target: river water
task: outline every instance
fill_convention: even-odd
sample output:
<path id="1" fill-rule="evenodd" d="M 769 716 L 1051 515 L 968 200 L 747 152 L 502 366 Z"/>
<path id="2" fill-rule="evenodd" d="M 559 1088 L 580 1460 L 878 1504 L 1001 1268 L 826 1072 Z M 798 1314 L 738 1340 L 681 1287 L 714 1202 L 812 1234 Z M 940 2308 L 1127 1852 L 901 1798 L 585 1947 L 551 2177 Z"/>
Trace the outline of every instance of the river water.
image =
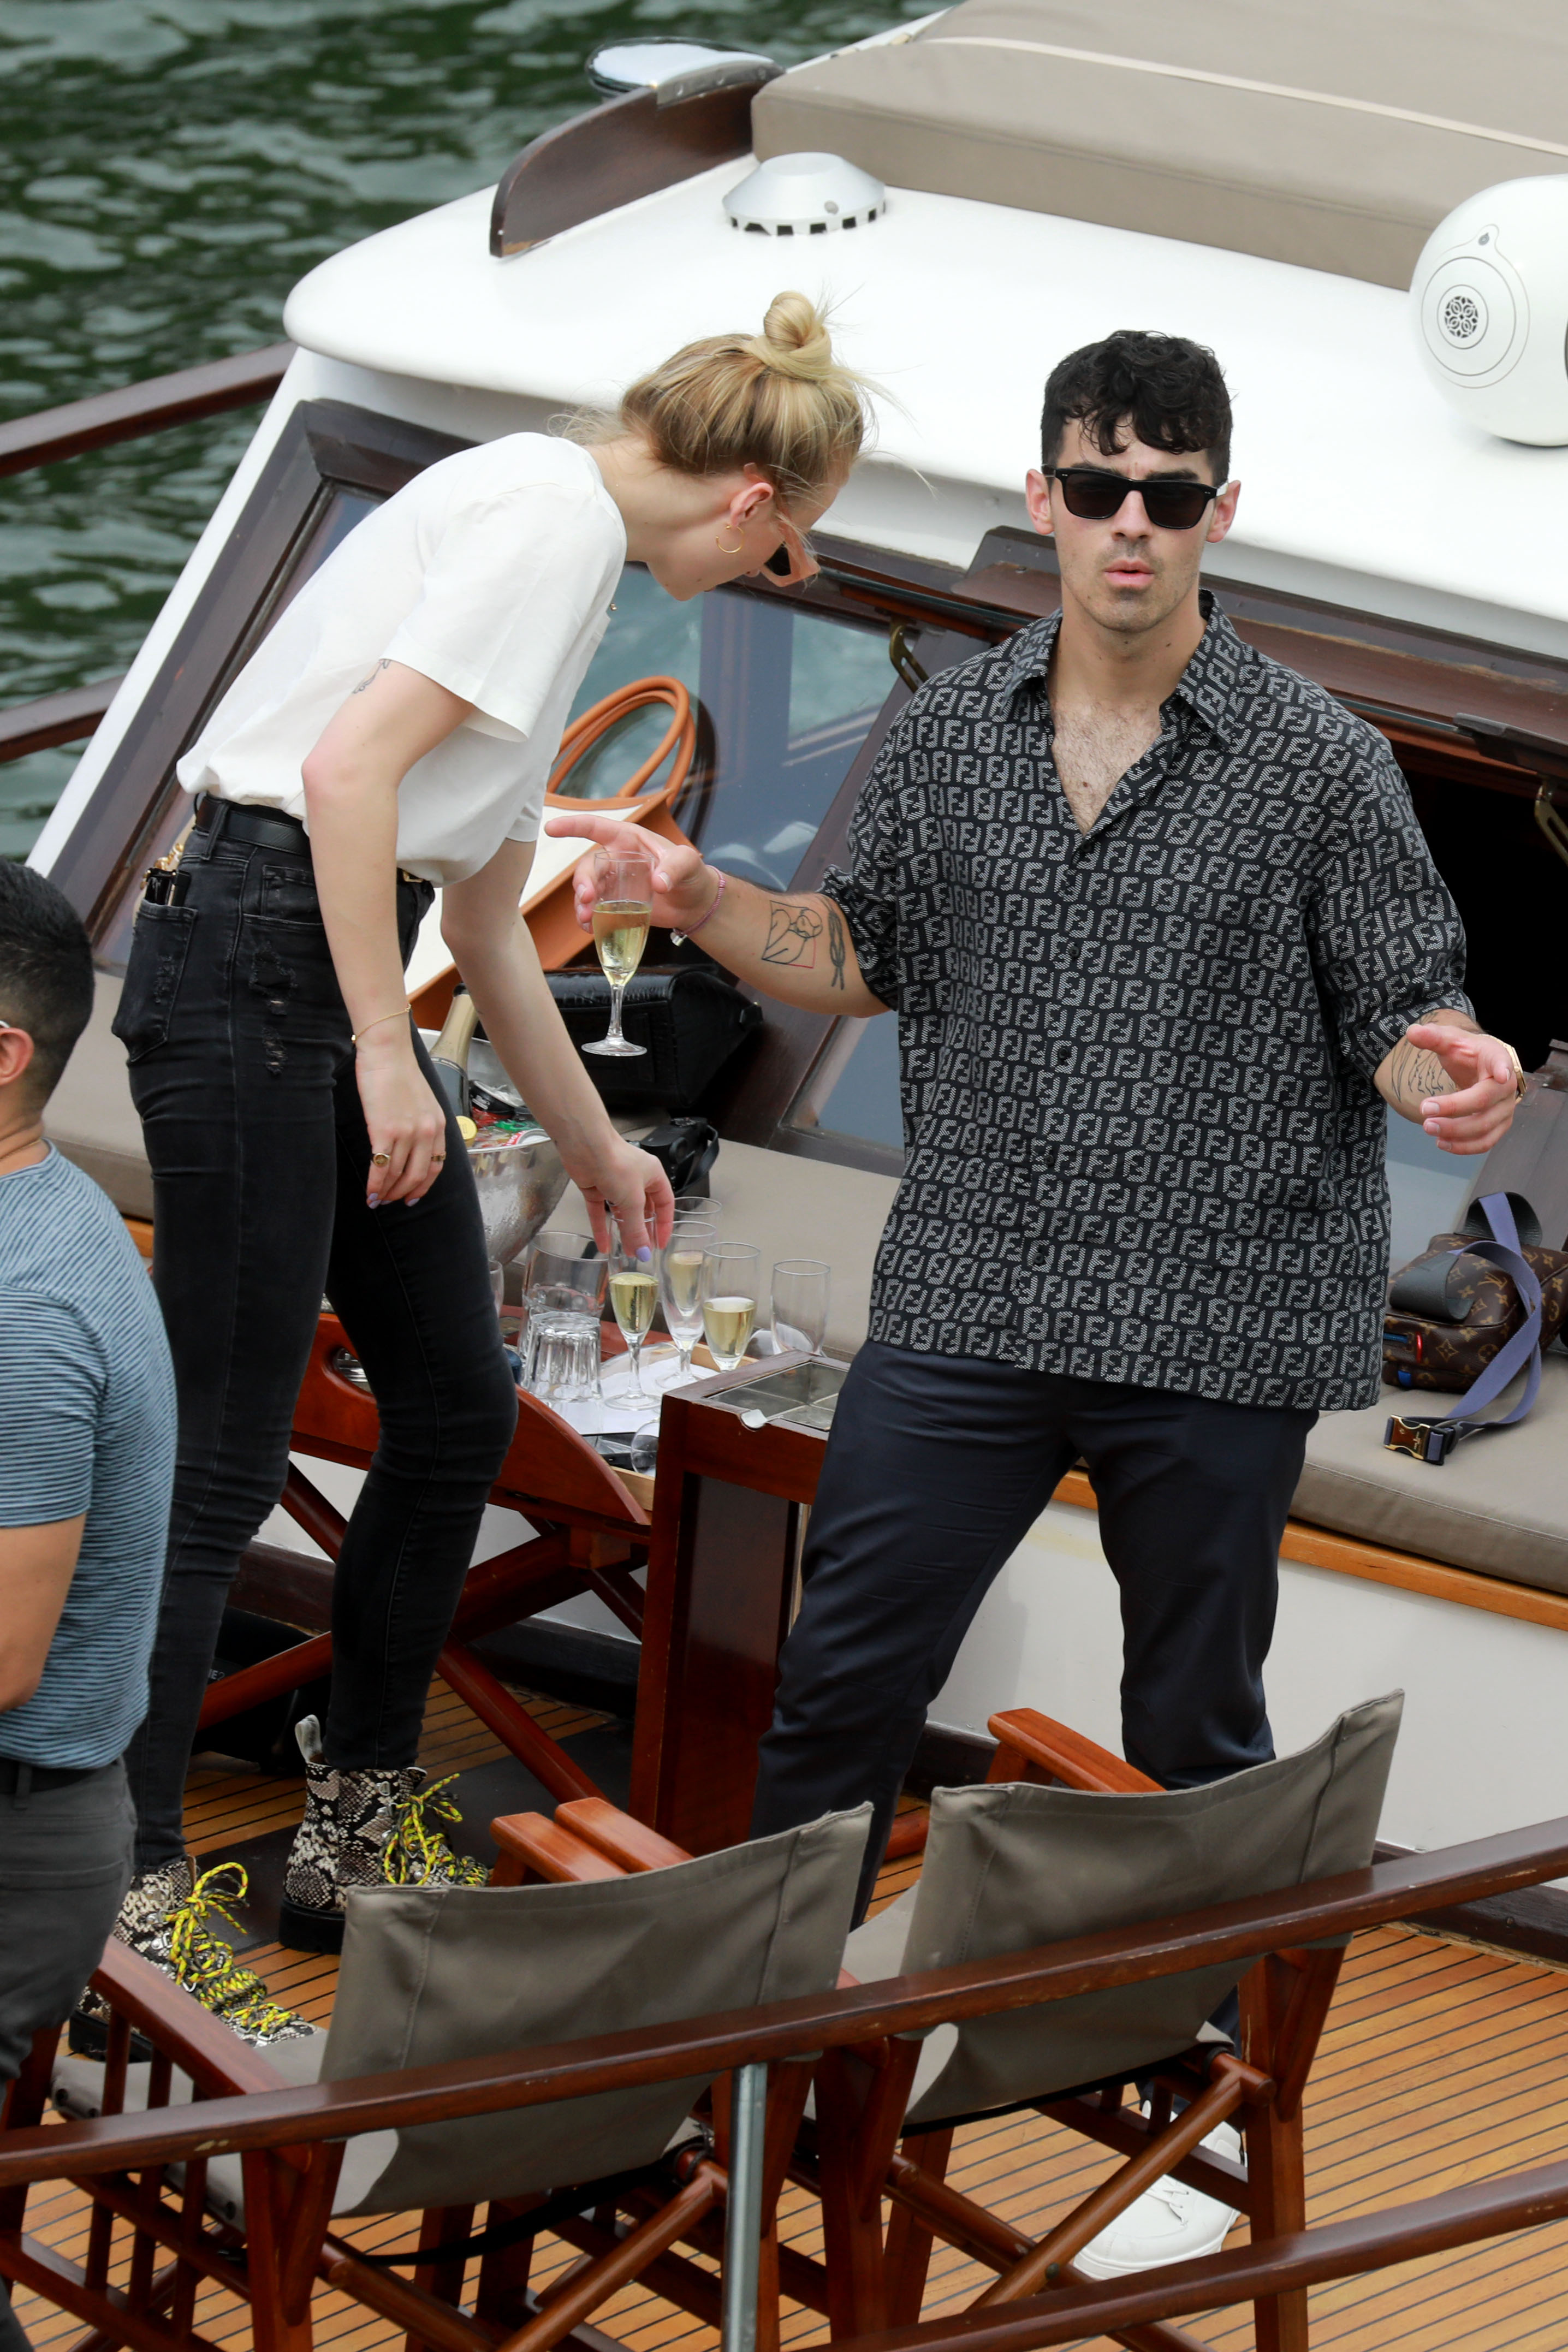
<path id="1" fill-rule="evenodd" d="M 9 417 L 277 341 L 288 289 L 320 258 L 396 221 L 493 181 L 521 144 L 594 101 L 582 66 L 595 46 L 636 32 L 687 34 L 795 61 L 928 8 L 930 0 L 623 0 L 596 8 L 560 0 L 5 0 L 0 10 L 0 416 Z M 254 427 L 256 412 L 242 412 L 0 481 L 0 703 L 11 704 L 123 671 Z M 25 856 L 79 753 L 72 746 L 0 767 L 0 855 Z"/>

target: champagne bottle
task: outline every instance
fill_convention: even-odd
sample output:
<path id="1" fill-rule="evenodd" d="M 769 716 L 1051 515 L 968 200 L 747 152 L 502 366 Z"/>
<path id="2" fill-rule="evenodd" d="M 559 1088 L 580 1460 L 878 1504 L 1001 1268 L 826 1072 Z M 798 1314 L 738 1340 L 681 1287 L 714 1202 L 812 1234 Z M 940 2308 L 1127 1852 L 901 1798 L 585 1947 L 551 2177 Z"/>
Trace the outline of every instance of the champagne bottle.
<path id="1" fill-rule="evenodd" d="M 478 1021 L 478 1010 L 465 985 L 459 982 L 455 989 L 448 1014 L 431 1053 L 436 1073 L 453 1111 L 462 1117 L 469 1112 L 468 1057 Z"/>

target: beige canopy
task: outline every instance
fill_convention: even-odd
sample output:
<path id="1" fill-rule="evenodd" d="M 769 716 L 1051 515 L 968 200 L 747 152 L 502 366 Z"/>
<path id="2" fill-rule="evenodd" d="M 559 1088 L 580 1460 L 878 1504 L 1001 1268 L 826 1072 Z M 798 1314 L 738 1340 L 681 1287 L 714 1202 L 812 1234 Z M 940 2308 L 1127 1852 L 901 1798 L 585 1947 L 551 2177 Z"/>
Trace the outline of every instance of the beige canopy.
<path id="1" fill-rule="evenodd" d="M 1568 12 L 1555 0 L 968 0 L 911 37 L 849 51 L 787 73 L 757 94 L 752 121 L 758 158 L 815 149 L 841 154 L 894 185 L 1058 215 L 1255 255 L 1404 288 L 1429 231 L 1466 196 L 1503 180 L 1568 172 Z"/>

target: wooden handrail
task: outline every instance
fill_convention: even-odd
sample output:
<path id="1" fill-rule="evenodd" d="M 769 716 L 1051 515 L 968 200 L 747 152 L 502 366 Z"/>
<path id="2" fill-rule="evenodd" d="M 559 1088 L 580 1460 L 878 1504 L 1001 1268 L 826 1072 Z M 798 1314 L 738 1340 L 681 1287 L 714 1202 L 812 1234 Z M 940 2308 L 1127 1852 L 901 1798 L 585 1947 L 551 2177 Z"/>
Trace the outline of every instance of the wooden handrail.
<path id="1" fill-rule="evenodd" d="M 92 735 L 123 679 L 117 677 L 44 697 L 0 711 L 0 763 L 16 761 L 33 752 Z"/>
<path id="2" fill-rule="evenodd" d="M 1070 2285 L 1012 2303 L 963 2312 L 907 2327 L 839 2340 L 836 2352 L 1034 2352 L 1039 2347 L 1094 2340 L 1148 2323 L 1225 2307 L 1431 2256 L 1487 2238 L 1541 2226 L 1568 2214 L 1568 2163 L 1558 2162 L 1482 2180 L 1394 2208 L 1258 2241 L 1231 2252 L 1167 2265 L 1136 2279 Z"/>
<path id="3" fill-rule="evenodd" d="M 210 2097 L 197 2109 L 167 2109 L 17 2132 L 0 2142 L 0 2189 L 47 2178 L 80 2178 L 263 2147 L 277 2147 L 518 2109 L 845 2046 L 1224 1963 L 1247 1962 L 1268 1952 L 1364 1931 L 1448 1904 L 1510 1891 L 1568 1873 L 1568 1817 L 1429 1854 L 1413 1854 L 1310 1885 L 1168 1919 L 969 1964 L 744 2010 L 537 2049 L 242 2097 Z M 133 2023 L 159 2030 L 158 2004 L 115 1984 L 114 2000 Z M 112 1975 L 118 1958 L 110 1946 L 104 1972 Z"/>
<path id="4" fill-rule="evenodd" d="M 23 472 L 92 448 L 146 436 L 180 424 L 268 400 L 281 381 L 295 347 L 284 342 L 121 388 L 0 424 L 0 476 Z"/>

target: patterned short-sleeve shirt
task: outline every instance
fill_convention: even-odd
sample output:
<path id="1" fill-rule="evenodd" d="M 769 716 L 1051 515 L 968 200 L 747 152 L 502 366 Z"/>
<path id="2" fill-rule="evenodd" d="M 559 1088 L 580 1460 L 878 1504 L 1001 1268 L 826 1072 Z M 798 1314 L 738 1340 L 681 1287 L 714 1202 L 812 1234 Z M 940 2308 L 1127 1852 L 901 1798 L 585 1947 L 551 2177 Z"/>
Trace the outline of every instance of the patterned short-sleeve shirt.
<path id="1" fill-rule="evenodd" d="M 884 744 L 850 826 L 848 873 L 832 868 L 822 887 L 843 910 L 868 987 L 898 1013 L 908 1166 L 878 1256 L 869 1332 L 887 1345 L 1262 1405 L 1341 1409 L 1375 1402 L 1388 1239 L 1384 1106 L 1372 1076 L 1409 1024 L 1436 1008 L 1468 1009 L 1460 920 L 1417 826 L 1406 785 L 1384 738 L 1314 684 L 1247 646 L 1205 592 L 1205 635 L 1162 713 L 1162 732 L 1081 835 L 1057 776 L 1047 677 L 1058 619 L 1045 621 L 931 680 L 911 701 Z"/>

